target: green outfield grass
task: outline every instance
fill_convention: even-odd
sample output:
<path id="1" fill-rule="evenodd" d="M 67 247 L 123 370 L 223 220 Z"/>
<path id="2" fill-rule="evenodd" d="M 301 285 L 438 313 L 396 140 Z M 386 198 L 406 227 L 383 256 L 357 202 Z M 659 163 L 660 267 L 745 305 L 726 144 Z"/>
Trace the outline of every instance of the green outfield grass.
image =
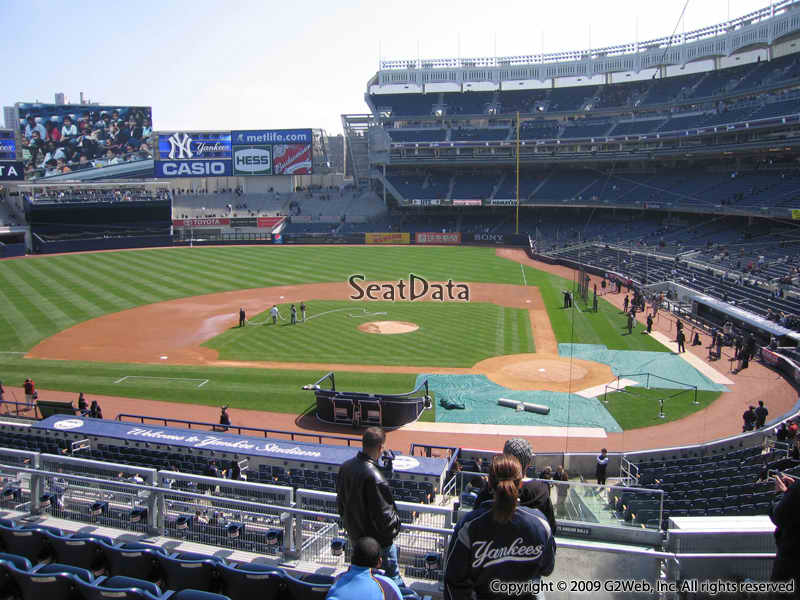
<path id="1" fill-rule="evenodd" d="M 627 430 L 661 424 L 681 419 L 693 413 L 704 409 L 720 396 L 720 392 L 704 391 L 697 391 L 697 397 L 698 405 L 693 404 L 695 397 L 694 390 L 684 390 L 653 388 L 631 387 L 625 391 L 609 393 L 607 397 L 608 402 L 606 407 L 624 431 Z M 659 399 L 664 399 L 664 419 L 659 417 Z"/>
<path id="2" fill-rule="evenodd" d="M 495 256 L 493 248 L 458 247 L 287 247 L 251 246 L 159 249 L 79 254 L 0 261 L 0 351 L 26 351 L 42 340 L 85 320 L 134 307 L 171 299 L 239 289 L 320 282 L 344 282 L 351 274 L 361 273 L 371 280 L 393 281 L 407 278 L 411 272 L 431 280 L 445 280 L 536 285 L 540 288 L 559 342 L 605 343 L 614 349 L 667 350 L 646 336 L 620 336 L 626 321 L 617 309 L 601 299 L 599 314 L 561 310 L 560 290 L 572 286 L 573 282 Z M 575 327 L 570 323 L 574 313 Z"/>
<path id="3" fill-rule="evenodd" d="M 315 403 L 313 392 L 301 390 L 303 385 L 313 383 L 326 373 L 319 371 L 291 371 L 245 368 L 174 366 L 34 360 L 0 357 L 0 370 L 4 386 L 21 386 L 26 377 L 31 377 L 40 388 L 67 391 L 77 394 L 82 391 L 91 399 L 91 395 L 97 394 L 216 406 L 228 405 L 235 408 L 290 413 L 302 413 Z M 388 393 L 406 393 L 414 388 L 416 376 L 412 374 L 359 373 L 336 371 L 336 389 Z M 421 420 L 433 421 L 433 411 L 426 411 Z M 192 414 L 187 412 L 185 419 L 192 419 Z M 6 399 L 12 399 L 8 391 Z M 18 396 L 17 401 L 25 400 Z"/>
<path id="4" fill-rule="evenodd" d="M 308 321 L 289 325 L 289 305 L 279 307 L 284 319 L 274 326 L 266 313 L 254 316 L 246 328 L 234 327 L 204 344 L 219 351 L 220 360 L 262 360 L 356 364 L 469 367 L 484 359 L 499 355 L 535 352 L 528 311 L 484 303 L 388 302 L 318 301 L 309 303 Z M 412 322 L 419 326 L 418 330 L 404 334 L 384 335 L 366 333 L 358 330 L 358 326 L 366 322 L 385 320 Z"/>
<path id="5" fill-rule="evenodd" d="M 344 282 L 351 274 L 363 274 L 367 280 L 396 281 L 414 273 L 431 281 L 482 282 L 536 286 L 541 290 L 558 342 L 605 344 L 612 349 L 667 351 L 647 335 L 624 335 L 625 317 L 601 298 L 598 313 L 591 312 L 580 302 L 574 311 L 561 310 L 561 289 L 573 288 L 574 282 L 497 257 L 493 248 L 461 247 L 290 247 L 248 246 L 158 249 L 66 255 L 0 261 L 0 377 L 6 385 L 21 383 L 27 375 L 35 378 L 40 388 L 216 405 L 225 403 L 244 408 L 300 412 L 312 403 L 298 387 L 313 378 L 313 374 L 245 369 L 216 369 L 154 365 L 117 365 L 25 360 L 18 357 L 42 340 L 86 320 L 138 306 L 172 299 L 232 290 L 321 282 Z M 469 366 L 488 356 L 534 350 L 526 313 L 487 305 L 394 303 L 391 319 L 420 322 L 420 332 L 395 336 L 382 336 L 329 328 L 337 324 L 321 319 L 312 324 L 329 343 L 324 357 L 303 337 L 306 326 L 268 331 L 269 327 L 248 328 L 243 332 L 229 331 L 208 344 L 221 350 L 223 358 L 440 366 Z M 352 373 L 346 387 L 368 391 L 404 392 L 413 388 L 414 375 Z M 628 428 L 650 423 L 649 413 L 619 424 Z M 127 375 L 170 379 L 128 379 L 117 385 L 112 382 Z M 188 380 L 209 378 L 209 383 L 196 390 Z M 259 339 L 268 337 L 281 343 L 267 345 Z M 313 302 L 312 311 L 324 306 L 319 302 Z"/>

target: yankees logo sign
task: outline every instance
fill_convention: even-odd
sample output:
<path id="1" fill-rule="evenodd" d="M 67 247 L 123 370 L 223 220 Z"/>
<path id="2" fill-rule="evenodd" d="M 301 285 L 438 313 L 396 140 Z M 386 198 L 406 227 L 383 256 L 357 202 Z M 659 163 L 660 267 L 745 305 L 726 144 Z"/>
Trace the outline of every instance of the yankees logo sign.
<path id="1" fill-rule="evenodd" d="M 191 149 L 192 138 L 188 134 L 176 132 L 167 139 L 171 147 L 167 158 L 174 159 L 191 159 L 194 155 Z"/>

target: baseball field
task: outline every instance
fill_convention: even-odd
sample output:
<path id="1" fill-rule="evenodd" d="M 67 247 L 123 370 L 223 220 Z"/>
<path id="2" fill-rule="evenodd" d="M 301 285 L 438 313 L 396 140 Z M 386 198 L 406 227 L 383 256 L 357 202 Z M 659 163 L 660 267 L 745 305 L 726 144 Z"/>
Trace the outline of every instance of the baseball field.
<path id="1" fill-rule="evenodd" d="M 601 386 L 646 364 L 669 371 L 670 350 L 637 326 L 629 336 L 620 309 L 602 298 L 596 313 L 580 300 L 573 311 L 562 309 L 562 289 L 573 289 L 574 281 L 507 257 L 493 248 L 444 247 L 182 247 L 178 248 L 45 256 L 0 261 L 0 379 L 9 387 L 31 376 L 42 389 L 235 408 L 295 414 L 306 412 L 314 399 L 300 388 L 335 369 L 339 389 L 400 394 L 413 388 L 420 374 L 487 379 L 504 391 L 536 390 L 565 396 L 547 398 L 557 405 L 584 388 Z M 695 396 L 658 388 L 636 391 L 634 382 L 630 394 L 610 394 L 607 404 L 596 398 L 586 398 L 587 410 L 606 415 L 624 431 L 682 418 L 711 404 L 725 388 L 701 385 Z M 408 284 L 411 275 L 426 282 L 428 293 L 412 301 L 399 299 L 398 283 Z M 349 279 L 360 275 L 361 287 L 380 281 L 374 295 L 395 300 L 364 301 Z M 464 411 L 450 419 L 443 408 L 425 412 L 421 420 L 470 422 Z M 669 411 L 660 419 L 653 406 L 663 397 L 670 397 Z M 239 307 L 247 309 L 248 325 L 238 327 Z M 447 294 L 447 282 L 460 286 L 461 298 Z M 274 325 L 268 311 L 277 304 L 281 316 Z M 290 304 L 298 306 L 297 324 L 290 321 Z M 472 401 L 487 404 L 473 386 Z M 308 305 L 305 322 L 299 312 L 299 302 Z M 590 352 L 584 359 L 574 359 L 575 352 Z M 431 293 L 439 283 L 443 299 Z M 192 419 L 191 408 L 181 413 Z"/>

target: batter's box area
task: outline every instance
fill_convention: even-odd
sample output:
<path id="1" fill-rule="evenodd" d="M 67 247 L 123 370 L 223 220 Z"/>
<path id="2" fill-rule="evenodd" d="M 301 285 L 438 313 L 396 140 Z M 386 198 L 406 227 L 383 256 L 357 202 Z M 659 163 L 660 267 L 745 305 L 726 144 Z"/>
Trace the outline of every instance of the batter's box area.
<path id="1" fill-rule="evenodd" d="M 202 388 L 209 383 L 209 379 L 191 378 L 174 378 L 154 376 L 137 376 L 127 375 L 116 380 L 112 383 L 122 385 L 133 385 L 140 387 L 179 389 L 193 389 Z"/>

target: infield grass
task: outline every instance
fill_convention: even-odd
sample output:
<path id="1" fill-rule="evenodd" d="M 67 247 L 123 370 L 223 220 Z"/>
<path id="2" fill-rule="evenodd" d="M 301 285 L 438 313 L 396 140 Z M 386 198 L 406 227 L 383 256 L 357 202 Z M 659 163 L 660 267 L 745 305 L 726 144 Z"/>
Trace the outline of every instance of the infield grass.
<path id="1" fill-rule="evenodd" d="M 283 319 L 274 326 L 266 313 L 255 316 L 245 328 L 234 327 L 204 344 L 217 350 L 221 360 L 312 362 L 389 365 L 469 367 L 484 359 L 499 355 L 535 352 L 527 310 L 510 308 L 486 303 L 384 302 L 318 301 L 308 303 L 308 320 L 289 325 L 289 309 L 287 305 L 280 306 Z M 357 327 L 367 321 L 409 321 L 419 326 L 418 330 L 409 333 L 384 335 L 361 332 Z"/>

